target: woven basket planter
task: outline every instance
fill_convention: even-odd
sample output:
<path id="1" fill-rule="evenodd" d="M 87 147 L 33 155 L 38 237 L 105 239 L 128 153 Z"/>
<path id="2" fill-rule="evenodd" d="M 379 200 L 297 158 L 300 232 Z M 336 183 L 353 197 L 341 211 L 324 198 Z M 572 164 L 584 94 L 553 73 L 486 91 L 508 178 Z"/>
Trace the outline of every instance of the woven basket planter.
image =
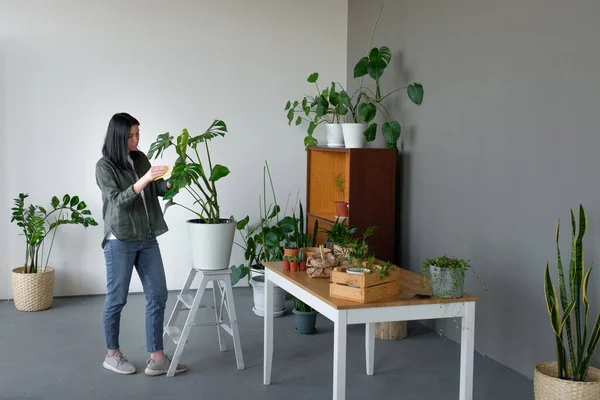
<path id="1" fill-rule="evenodd" d="M 12 270 L 12 288 L 15 307 L 20 311 L 39 311 L 47 309 L 51 306 L 54 294 L 55 269 L 51 267 L 46 267 L 45 272 L 31 273 L 23 273 L 25 267 L 19 267 Z"/>
<path id="2" fill-rule="evenodd" d="M 600 399 L 600 370 L 592 367 L 589 368 L 587 377 L 585 382 L 577 382 L 568 380 L 558 379 L 557 376 L 558 369 L 557 362 L 542 363 L 537 365 L 534 372 L 534 386 L 535 400 L 596 400 Z"/>

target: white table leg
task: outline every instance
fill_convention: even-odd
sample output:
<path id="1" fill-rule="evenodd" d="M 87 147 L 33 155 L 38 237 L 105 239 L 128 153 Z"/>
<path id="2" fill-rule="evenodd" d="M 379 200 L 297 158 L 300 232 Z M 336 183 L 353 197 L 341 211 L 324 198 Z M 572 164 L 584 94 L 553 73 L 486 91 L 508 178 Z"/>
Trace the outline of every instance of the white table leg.
<path id="1" fill-rule="evenodd" d="M 347 320 L 347 310 L 338 310 L 336 321 L 334 321 L 334 359 L 333 382 L 333 400 L 345 400 L 346 370 Z"/>
<path id="2" fill-rule="evenodd" d="M 475 302 L 469 302 L 465 304 L 465 314 L 462 318 L 461 335 L 460 390 L 459 400 L 473 400 L 473 375 L 474 353 L 474 341 L 475 319 Z"/>
<path id="3" fill-rule="evenodd" d="M 374 360 L 375 338 L 375 331 L 376 323 L 365 323 L 365 342 L 366 364 L 366 371 L 367 375 L 373 375 L 374 371 Z"/>
<path id="4" fill-rule="evenodd" d="M 273 352 L 273 307 L 274 285 L 268 278 L 269 274 L 268 270 L 265 270 L 264 280 L 265 286 L 264 317 L 264 356 L 263 383 L 266 385 L 270 385 L 271 381 L 271 371 Z"/>

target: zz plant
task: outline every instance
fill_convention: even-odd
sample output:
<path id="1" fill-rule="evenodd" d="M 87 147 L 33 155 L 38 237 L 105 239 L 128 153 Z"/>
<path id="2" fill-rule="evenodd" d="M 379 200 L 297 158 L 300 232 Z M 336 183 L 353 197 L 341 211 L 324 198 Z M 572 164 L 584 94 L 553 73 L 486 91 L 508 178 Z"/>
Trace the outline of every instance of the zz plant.
<path id="1" fill-rule="evenodd" d="M 29 195 L 21 192 L 18 198 L 14 199 L 11 222 L 15 222 L 21 228 L 25 237 L 26 247 L 24 273 L 33 273 L 44 272 L 48 265 L 58 226 L 68 224 L 82 225 L 85 227 L 98 225 L 92 216 L 85 202 L 80 200 L 78 196 L 64 195 L 61 202 L 55 195 L 50 201 L 51 209 L 47 209 L 39 205 L 25 205 L 25 200 Z M 44 243 L 50 232 L 52 236 L 45 262 L 44 263 Z"/>
<path id="2" fill-rule="evenodd" d="M 227 167 L 212 162 L 208 143 L 216 137 L 224 137 L 227 132 L 227 125 L 221 120 L 215 120 L 205 132 L 196 136 L 191 136 L 186 128 L 176 139 L 168 133 L 158 135 L 157 140 L 151 144 L 148 154 L 148 158 L 158 158 L 170 147 L 174 147 L 178 156 L 168 182 L 172 185 L 163 198 L 167 201 L 165 212 L 171 205 L 178 205 L 190 211 L 196 215 L 203 221 L 210 224 L 217 224 L 221 222 L 216 182 L 230 173 Z M 193 209 L 174 202 L 174 198 L 180 191 L 185 189 L 194 200 L 193 205 L 198 205 L 197 211 Z M 203 162 L 198 149 L 202 144 L 206 152 L 206 160 Z"/>
<path id="3" fill-rule="evenodd" d="M 571 209 L 571 223 L 572 227 L 571 244 L 571 257 L 567 277 L 563 267 L 559 245 L 559 239 L 560 219 L 557 224 L 555 237 L 557 249 L 558 295 L 551 280 L 548 263 L 546 267 L 544 277 L 544 290 L 547 308 L 551 322 L 551 326 L 555 336 L 557 352 L 558 378 L 579 381 L 585 380 L 600 337 L 600 313 L 597 317 L 591 331 L 588 331 L 589 312 L 588 285 L 592 267 L 585 272 L 583 242 L 583 238 L 587 228 L 587 216 L 581 204 L 579 210 L 579 228 L 578 232 L 575 216 Z"/>

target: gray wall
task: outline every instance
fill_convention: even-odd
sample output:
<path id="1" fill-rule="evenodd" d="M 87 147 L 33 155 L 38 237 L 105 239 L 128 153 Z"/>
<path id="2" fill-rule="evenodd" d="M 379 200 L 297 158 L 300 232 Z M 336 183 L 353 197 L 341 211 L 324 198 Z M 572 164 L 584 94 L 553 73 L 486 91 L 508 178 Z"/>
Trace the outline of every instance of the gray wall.
<path id="1" fill-rule="evenodd" d="M 559 217 L 563 223 L 561 241 L 564 258 L 569 255 L 569 210 L 582 203 L 587 211 L 590 228 L 585 240 L 586 264 L 600 264 L 600 252 L 595 249 L 600 237 L 600 200 L 598 182 L 600 137 L 599 133 L 600 49 L 600 1 L 523 0 L 487 1 L 475 0 L 401 0 L 385 3 L 373 45 L 388 45 L 392 51 L 392 62 L 383 79 L 386 92 L 413 79 L 424 83 L 425 101 L 419 109 L 398 96 L 388 103 L 393 115 L 403 121 L 402 157 L 403 171 L 400 255 L 403 266 L 416 271 L 424 258 L 445 254 L 469 258 L 490 289 L 485 297 L 474 276 L 468 277 L 467 290 L 482 297 L 477 307 L 476 350 L 530 377 L 536 363 L 555 359 L 554 342 L 543 297 L 543 273 L 547 260 L 555 272 L 554 228 Z M 373 1 L 349 0 L 348 79 L 357 60 L 364 55 L 379 5 Z M 600 270 L 592 277 L 590 299 L 595 317 L 600 305 Z M 444 333 L 453 338 L 459 338 L 454 323 L 444 325 Z"/>

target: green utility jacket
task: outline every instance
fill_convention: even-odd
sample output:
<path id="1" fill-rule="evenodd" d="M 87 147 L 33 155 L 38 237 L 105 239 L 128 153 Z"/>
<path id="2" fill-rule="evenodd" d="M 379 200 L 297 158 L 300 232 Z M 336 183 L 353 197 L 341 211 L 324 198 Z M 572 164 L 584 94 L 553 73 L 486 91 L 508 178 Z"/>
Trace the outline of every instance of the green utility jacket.
<path id="1" fill-rule="evenodd" d="M 133 186 L 137 180 L 131 168 L 125 169 L 118 167 L 106 157 L 102 157 L 96 164 L 96 181 L 102 192 L 104 229 L 104 239 L 101 245 L 104 247 L 107 235 L 112 232 L 115 237 L 122 241 L 137 241 L 146 240 L 154 236 L 158 236 L 168 231 L 159 202 L 158 196 L 163 196 L 168 191 L 165 179 L 160 179 L 149 184 L 143 189 L 145 197 L 148 214 L 146 212 L 141 194 L 135 194 Z M 142 177 L 152 167 L 145 154 L 139 151 L 134 151 L 130 153 L 138 177 Z"/>

